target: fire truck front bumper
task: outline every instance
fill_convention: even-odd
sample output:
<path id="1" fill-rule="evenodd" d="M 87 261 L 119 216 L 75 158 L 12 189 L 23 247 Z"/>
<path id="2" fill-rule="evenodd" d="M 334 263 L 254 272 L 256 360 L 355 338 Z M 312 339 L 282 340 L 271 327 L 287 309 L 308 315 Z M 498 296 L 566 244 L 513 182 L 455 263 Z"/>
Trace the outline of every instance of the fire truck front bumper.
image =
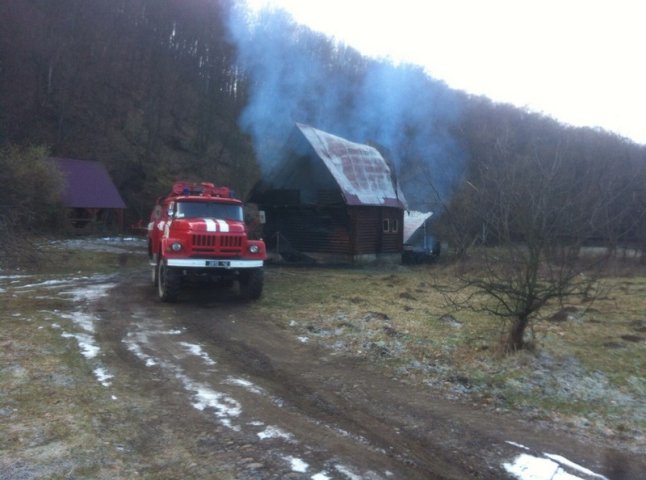
<path id="1" fill-rule="evenodd" d="M 197 268 L 215 268 L 234 269 L 257 268 L 263 267 L 263 260 L 244 260 L 206 259 L 175 259 L 169 258 L 166 262 L 168 267 Z"/>

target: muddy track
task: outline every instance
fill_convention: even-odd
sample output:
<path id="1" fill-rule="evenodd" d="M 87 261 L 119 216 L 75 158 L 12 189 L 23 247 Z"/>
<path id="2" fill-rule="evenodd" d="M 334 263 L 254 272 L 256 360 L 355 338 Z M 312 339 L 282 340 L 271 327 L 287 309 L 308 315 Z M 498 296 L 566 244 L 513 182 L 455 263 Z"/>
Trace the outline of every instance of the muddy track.
<path id="1" fill-rule="evenodd" d="M 636 478 L 644 462 L 597 445 L 588 445 L 509 415 L 492 417 L 490 412 L 443 398 L 431 389 L 412 386 L 370 362 L 335 354 L 314 345 L 301 343 L 291 333 L 268 319 L 258 317 L 231 292 L 213 296 L 212 292 L 199 290 L 173 305 L 158 303 L 144 273 L 121 278 L 109 296 L 91 306 L 102 320 L 97 337 L 109 355 L 108 362 L 126 388 L 141 390 L 146 405 L 133 407 L 132 420 L 139 430 L 138 448 L 153 455 L 163 439 L 181 442 L 197 463 L 205 461 L 228 462 L 227 469 L 235 478 L 392 479 L 491 479 L 510 478 L 502 465 L 523 452 L 553 452 L 610 478 Z"/>

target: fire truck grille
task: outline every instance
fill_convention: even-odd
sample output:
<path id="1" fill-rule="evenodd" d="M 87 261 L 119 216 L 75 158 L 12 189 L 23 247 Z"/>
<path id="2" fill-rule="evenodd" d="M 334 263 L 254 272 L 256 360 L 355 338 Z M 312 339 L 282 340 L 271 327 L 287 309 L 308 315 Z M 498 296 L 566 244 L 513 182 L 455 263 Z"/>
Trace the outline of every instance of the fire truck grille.
<path id="1" fill-rule="evenodd" d="M 234 235 L 230 236 L 220 235 L 197 234 L 192 236 L 192 248 L 194 252 L 218 254 L 236 254 L 240 253 L 243 241 L 243 237 Z"/>

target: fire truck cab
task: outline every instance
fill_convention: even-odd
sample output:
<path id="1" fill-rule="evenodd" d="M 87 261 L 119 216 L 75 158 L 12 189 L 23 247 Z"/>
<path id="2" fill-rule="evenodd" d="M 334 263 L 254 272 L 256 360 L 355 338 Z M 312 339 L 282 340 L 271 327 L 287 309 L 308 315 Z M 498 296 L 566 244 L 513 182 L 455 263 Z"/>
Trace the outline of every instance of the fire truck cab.
<path id="1" fill-rule="evenodd" d="M 234 197 L 232 191 L 226 187 L 217 187 L 208 182 L 196 183 L 181 181 L 174 183 L 171 191 L 167 196 L 159 198 L 152 212 L 148 226 L 148 250 L 153 282 L 160 300 L 166 302 L 176 301 L 180 291 L 187 278 L 198 278 L 214 281 L 218 284 L 228 286 L 237 280 L 242 297 L 253 301 L 261 297 L 263 286 L 263 267 L 266 256 L 266 249 L 263 240 L 249 240 L 243 213 L 243 203 Z"/>

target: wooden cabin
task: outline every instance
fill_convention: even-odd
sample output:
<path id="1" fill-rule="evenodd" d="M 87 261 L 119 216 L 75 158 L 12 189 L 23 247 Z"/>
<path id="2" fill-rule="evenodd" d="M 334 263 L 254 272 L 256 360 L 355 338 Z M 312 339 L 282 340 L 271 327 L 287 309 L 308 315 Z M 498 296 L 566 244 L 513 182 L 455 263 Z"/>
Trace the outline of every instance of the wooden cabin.
<path id="1" fill-rule="evenodd" d="M 309 258 L 317 261 L 360 263 L 378 261 L 401 261 L 403 242 L 403 216 L 405 201 L 394 180 L 393 173 L 380 153 L 374 147 L 356 143 L 302 124 L 297 124 L 284 149 L 280 165 L 258 184 L 252 193 L 250 201 L 256 203 L 265 216 L 264 237 L 271 252 L 278 253 L 285 258 Z"/>
<path id="2" fill-rule="evenodd" d="M 126 206 L 104 165 L 97 161 L 60 158 L 49 158 L 63 174 L 65 182 L 65 187 L 62 197 L 63 204 L 67 210 L 67 230 L 74 234 L 92 234 L 119 233 L 123 231 L 124 213 Z"/>

